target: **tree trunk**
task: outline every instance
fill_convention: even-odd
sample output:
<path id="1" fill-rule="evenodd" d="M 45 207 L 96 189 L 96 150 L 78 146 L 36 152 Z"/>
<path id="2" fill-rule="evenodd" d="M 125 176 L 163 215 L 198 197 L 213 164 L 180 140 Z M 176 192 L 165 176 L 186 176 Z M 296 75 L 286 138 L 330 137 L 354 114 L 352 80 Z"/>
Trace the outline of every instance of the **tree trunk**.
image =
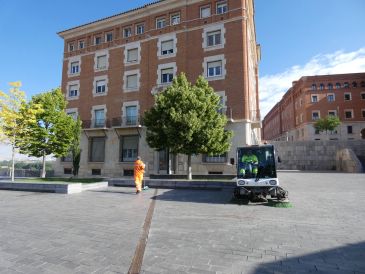
<path id="1" fill-rule="evenodd" d="M 44 152 L 42 162 L 42 167 L 41 178 L 45 178 L 46 176 L 46 156 Z"/>
<path id="2" fill-rule="evenodd" d="M 11 176 L 11 181 L 14 182 L 15 176 L 15 148 L 13 144 L 12 149 L 12 161 Z"/>
<path id="3" fill-rule="evenodd" d="M 191 155 L 188 155 L 188 163 L 187 178 L 188 180 L 192 180 L 192 175 L 191 160 Z"/>

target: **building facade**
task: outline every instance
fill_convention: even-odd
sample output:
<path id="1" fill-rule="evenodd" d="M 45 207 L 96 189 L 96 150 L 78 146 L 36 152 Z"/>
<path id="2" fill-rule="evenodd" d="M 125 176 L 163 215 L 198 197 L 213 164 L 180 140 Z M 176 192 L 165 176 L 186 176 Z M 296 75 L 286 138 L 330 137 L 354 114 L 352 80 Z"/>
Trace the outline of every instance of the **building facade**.
<path id="1" fill-rule="evenodd" d="M 223 155 L 212 156 L 198 155 L 192 158 L 192 169 L 195 174 L 224 173 L 235 173 L 235 166 L 231 163 L 235 156 L 236 147 L 258 142 L 261 136 L 258 89 L 258 64 L 260 57 L 260 47 L 256 43 L 253 0 L 227 0 L 223 1 L 207 0 L 164 0 L 151 3 L 139 8 L 57 33 L 64 39 L 64 52 L 62 82 L 62 90 L 68 101 L 67 112 L 75 117 L 79 116 L 83 123 L 83 130 L 81 141 L 82 152 L 81 157 L 80 176 L 112 176 L 116 177 L 132 175 L 134 158 L 139 154 L 147 165 L 147 174 L 186 173 L 186 160 L 184 155 L 171 155 L 166 151 L 156 151 L 149 147 L 145 141 L 146 129 L 141 122 L 144 112 L 153 106 L 155 95 L 171 84 L 173 77 L 182 72 L 186 74 L 189 81 L 194 82 L 199 75 L 203 75 L 221 98 L 224 113 L 228 119 L 227 129 L 234 131 L 231 151 Z M 72 165 L 67 157 L 58 161 L 56 171 L 57 175 L 70 174 Z"/>
<path id="2" fill-rule="evenodd" d="M 276 104 L 265 117 L 263 121 L 263 139 L 267 140 L 286 141 L 332 140 L 354 140 L 365 139 L 365 73 L 353 73 L 351 74 L 345 74 L 314 76 L 309 76 L 303 77 L 293 83 L 292 87 L 286 92 L 281 101 Z M 326 116 L 338 116 L 341 122 L 337 129 L 332 132 L 319 132 L 314 129 L 313 125 L 315 121 Z"/>

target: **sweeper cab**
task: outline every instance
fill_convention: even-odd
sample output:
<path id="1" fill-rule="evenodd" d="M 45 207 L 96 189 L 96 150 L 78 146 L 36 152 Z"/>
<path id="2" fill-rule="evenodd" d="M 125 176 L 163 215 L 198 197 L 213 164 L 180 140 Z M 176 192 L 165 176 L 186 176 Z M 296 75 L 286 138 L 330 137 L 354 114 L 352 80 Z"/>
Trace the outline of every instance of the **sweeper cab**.
<path id="1" fill-rule="evenodd" d="M 234 191 L 235 198 L 240 199 L 248 199 L 253 202 L 263 200 L 264 202 L 269 194 L 273 198 L 282 201 L 288 198 L 288 192 L 281 188 L 277 176 L 275 152 L 273 145 L 254 145 L 237 148 L 237 178 L 236 183 L 237 185 Z"/>

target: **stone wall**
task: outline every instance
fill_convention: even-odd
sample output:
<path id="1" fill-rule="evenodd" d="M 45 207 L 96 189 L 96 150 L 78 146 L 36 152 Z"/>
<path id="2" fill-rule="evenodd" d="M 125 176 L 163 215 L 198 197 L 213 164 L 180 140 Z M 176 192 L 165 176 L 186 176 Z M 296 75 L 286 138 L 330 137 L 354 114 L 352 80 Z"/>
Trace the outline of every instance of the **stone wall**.
<path id="1" fill-rule="evenodd" d="M 278 169 L 291 170 L 319 170 L 323 171 L 328 170 L 334 170 L 352 172 L 357 172 L 354 170 L 346 170 L 345 166 L 339 164 L 340 159 L 337 155 L 341 150 L 348 149 L 352 150 L 354 155 L 358 158 L 361 158 L 365 157 L 365 140 L 331 141 L 301 141 L 295 142 L 277 141 L 273 141 L 277 154 L 281 158 L 281 163 L 278 163 Z M 354 163 L 346 165 L 354 167 Z M 345 159 L 350 160 L 350 156 Z"/>

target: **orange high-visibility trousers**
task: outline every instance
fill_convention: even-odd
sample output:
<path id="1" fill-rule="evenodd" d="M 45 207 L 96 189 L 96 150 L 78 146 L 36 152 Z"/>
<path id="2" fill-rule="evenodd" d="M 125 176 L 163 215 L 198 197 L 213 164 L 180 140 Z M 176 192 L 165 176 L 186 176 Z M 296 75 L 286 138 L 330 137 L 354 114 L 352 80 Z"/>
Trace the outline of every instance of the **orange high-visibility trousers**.
<path id="1" fill-rule="evenodd" d="M 136 162 L 135 160 L 134 171 L 134 178 L 136 187 L 136 191 L 138 192 L 142 191 L 142 185 L 143 177 L 145 170 L 145 165 L 141 160 L 137 160 Z"/>

